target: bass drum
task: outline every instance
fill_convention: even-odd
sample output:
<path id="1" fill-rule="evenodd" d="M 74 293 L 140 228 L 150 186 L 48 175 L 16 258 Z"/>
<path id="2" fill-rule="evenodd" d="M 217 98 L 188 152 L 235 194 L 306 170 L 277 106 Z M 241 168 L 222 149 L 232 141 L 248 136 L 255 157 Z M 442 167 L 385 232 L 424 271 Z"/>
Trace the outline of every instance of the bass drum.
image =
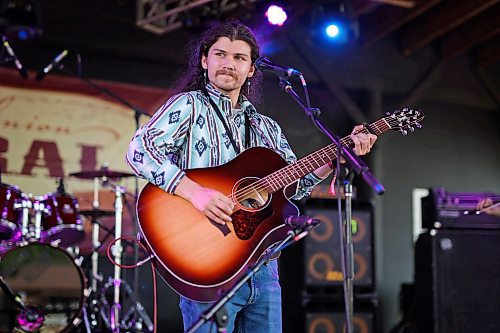
<path id="1" fill-rule="evenodd" d="M 85 302 L 84 292 L 87 282 L 82 270 L 72 257 L 62 249 L 46 244 L 34 243 L 12 249 L 0 257 L 0 274 L 4 279 L 7 285 L 15 294 L 20 295 L 24 303 L 29 307 L 42 314 L 43 318 L 43 324 L 37 332 L 48 333 L 71 332 L 81 321 L 82 308 Z M 14 306 L 12 301 L 6 298 L 5 293 L 0 293 L 0 332 L 12 332 L 18 323 L 23 320 L 22 315 Z"/>

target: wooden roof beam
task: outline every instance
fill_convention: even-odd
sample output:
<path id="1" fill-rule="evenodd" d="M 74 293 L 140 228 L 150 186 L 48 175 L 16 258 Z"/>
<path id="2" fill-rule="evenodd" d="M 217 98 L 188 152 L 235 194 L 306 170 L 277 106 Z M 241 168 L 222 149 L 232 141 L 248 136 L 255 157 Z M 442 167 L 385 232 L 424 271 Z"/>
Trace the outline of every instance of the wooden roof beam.
<path id="1" fill-rule="evenodd" d="M 380 4 L 375 1 L 371 0 L 351 0 L 351 3 L 353 11 L 354 16 L 358 17 L 362 15 L 366 14 L 372 11 L 376 8 L 380 6 Z"/>
<path id="2" fill-rule="evenodd" d="M 419 0 L 413 9 L 409 9 L 387 5 L 383 5 L 372 11 L 369 15 L 361 16 L 359 20 L 360 32 L 360 38 L 361 44 L 367 47 L 384 37 L 425 12 L 443 0 Z"/>
<path id="3" fill-rule="evenodd" d="M 496 63 L 500 60 L 500 35 L 496 35 L 495 37 L 488 40 L 482 44 L 475 48 L 475 61 L 477 66 L 481 68 L 485 68 Z"/>
<path id="4" fill-rule="evenodd" d="M 444 35 L 440 40 L 440 52 L 443 60 L 447 61 L 479 44 L 500 33 L 500 26 L 498 19 L 500 16 L 500 4 L 498 4 L 493 7 L 485 11 L 471 20 Z"/>
<path id="5" fill-rule="evenodd" d="M 426 45 L 447 32 L 457 27 L 500 1 L 500 0 L 475 0 L 461 1 L 447 0 L 435 7 L 424 15 L 416 19 L 402 29 L 400 37 L 401 37 L 402 49 L 404 55 L 409 55 L 415 51 Z"/>

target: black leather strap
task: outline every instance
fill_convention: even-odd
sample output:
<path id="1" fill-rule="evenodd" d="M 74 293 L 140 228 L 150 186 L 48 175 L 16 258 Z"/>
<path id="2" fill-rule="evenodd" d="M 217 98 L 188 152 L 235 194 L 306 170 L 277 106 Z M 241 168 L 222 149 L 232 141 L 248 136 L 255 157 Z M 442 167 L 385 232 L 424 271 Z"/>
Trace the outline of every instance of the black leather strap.
<path id="1" fill-rule="evenodd" d="M 221 121 L 222 122 L 227 134 L 228 134 L 230 141 L 238 155 L 241 151 L 234 139 L 234 136 L 232 132 L 226 122 L 223 116 L 221 111 L 214 101 L 213 101 L 210 97 L 207 92 L 206 95 L 210 102 L 217 115 Z M 250 139 L 250 134 L 249 121 L 248 116 L 246 112 L 244 112 L 245 118 L 245 148 L 248 148 Z"/>

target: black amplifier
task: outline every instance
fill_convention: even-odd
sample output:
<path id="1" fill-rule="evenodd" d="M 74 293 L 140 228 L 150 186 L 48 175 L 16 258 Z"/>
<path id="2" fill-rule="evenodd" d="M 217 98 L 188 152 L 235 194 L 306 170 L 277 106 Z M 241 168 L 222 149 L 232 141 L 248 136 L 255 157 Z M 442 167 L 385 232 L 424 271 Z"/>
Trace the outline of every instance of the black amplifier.
<path id="1" fill-rule="evenodd" d="M 500 195 L 492 193 L 451 193 L 447 192 L 442 188 L 431 188 L 427 197 L 422 198 L 422 227 L 428 229 L 453 228 L 484 229 L 500 229 L 500 217 L 487 214 L 476 210 L 477 205 L 481 199 L 491 198 L 495 202 L 499 200 Z"/>

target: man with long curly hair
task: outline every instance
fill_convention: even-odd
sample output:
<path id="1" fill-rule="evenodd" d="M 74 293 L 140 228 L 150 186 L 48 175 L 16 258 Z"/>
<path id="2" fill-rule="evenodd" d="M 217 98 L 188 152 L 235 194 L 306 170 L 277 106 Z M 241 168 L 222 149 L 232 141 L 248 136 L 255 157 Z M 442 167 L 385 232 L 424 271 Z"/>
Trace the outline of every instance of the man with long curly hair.
<path id="1" fill-rule="evenodd" d="M 230 222 L 235 205 L 231 198 L 214 189 L 205 187 L 192 180 L 186 175 L 185 170 L 218 166 L 229 162 L 245 149 L 252 147 L 265 147 L 274 151 L 290 164 L 297 160 L 277 122 L 257 111 L 254 105 L 259 103 L 262 75 L 255 67 L 254 62 L 261 54 L 255 37 L 250 29 L 237 21 L 232 21 L 215 26 L 203 33 L 198 41 L 191 43 L 187 69 L 177 84 L 176 93 L 155 114 L 150 121 L 137 132 L 129 147 L 127 161 L 136 174 L 171 194 L 185 198 L 211 221 L 223 225 Z M 226 304 L 228 315 L 227 332 L 281 332 L 281 295 L 276 260 L 270 260 Z M 332 173 L 331 163 L 322 166 L 300 179 L 294 199 L 298 199 L 309 194 L 315 185 Z M 212 304 L 199 302 L 180 296 L 180 303 L 185 329 L 189 329 Z M 359 133 L 351 136 L 355 144 L 355 151 L 359 156 L 368 153 L 376 140 L 375 135 Z M 217 332 L 214 325 L 207 323 L 196 332 Z M 358 124 L 354 131 L 361 129 Z"/>

